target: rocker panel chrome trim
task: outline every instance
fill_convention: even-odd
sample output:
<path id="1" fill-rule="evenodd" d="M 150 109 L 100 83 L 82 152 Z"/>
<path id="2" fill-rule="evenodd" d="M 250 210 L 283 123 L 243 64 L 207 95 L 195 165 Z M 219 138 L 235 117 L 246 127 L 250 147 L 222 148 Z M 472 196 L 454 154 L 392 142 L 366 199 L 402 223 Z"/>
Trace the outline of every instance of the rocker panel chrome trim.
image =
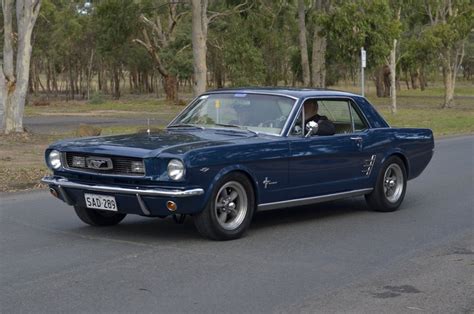
<path id="1" fill-rule="evenodd" d="M 367 188 L 365 189 L 355 190 L 337 193 L 318 196 L 290 200 L 277 202 L 258 204 L 258 210 L 268 210 L 288 207 L 299 206 L 334 200 L 349 197 L 359 196 L 367 194 L 371 192 L 374 188 Z"/>
<path id="2" fill-rule="evenodd" d="M 156 189 L 127 188 L 123 188 L 119 187 L 102 185 L 84 184 L 72 182 L 62 177 L 47 176 L 43 178 L 42 177 L 41 182 L 62 188 L 69 188 L 82 189 L 92 191 L 104 192 L 140 195 L 156 196 L 177 197 L 185 197 L 196 196 L 204 194 L 204 189 L 200 188 L 191 189 L 187 190 L 178 190 Z"/>

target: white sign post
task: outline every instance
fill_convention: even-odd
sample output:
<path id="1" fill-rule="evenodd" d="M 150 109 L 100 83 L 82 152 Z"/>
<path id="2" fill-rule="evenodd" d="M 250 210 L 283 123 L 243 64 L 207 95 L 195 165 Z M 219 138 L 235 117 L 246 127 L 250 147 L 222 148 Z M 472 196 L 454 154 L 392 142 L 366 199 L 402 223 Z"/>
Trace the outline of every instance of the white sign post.
<path id="1" fill-rule="evenodd" d="M 361 51 L 361 94 L 364 98 L 365 94 L 365 93 L 364 80 L 365 82 L 364 75 L 364 70 L 366 66 L 366 52 L 362 46 Z"/>

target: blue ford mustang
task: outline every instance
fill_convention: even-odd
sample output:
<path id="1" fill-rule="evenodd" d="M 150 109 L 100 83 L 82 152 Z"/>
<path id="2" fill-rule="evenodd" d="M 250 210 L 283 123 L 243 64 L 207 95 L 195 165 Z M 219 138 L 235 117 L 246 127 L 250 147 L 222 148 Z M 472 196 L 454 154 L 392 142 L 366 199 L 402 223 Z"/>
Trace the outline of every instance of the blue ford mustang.
<path id="1" fill-rule="evenodd" d="M 405 195 L 407 181 L 420 175 L 432 158 L 434 146 L 432 130 L 412 128 L 391 128 L 366 99 L 357 95 L 337 91 L 302 89 L 225 89 L 207 92 L 193 100 L 163 131 L 62 141 L 52 144 L 45 152 L 46 163 L 55 174 L 43 178 L 42 182 L 48 184 L 53 195 L 72 206 L 80 219 L 93 226 L 116 225 L 129 213 L 151 217 L 165 217 L 171 215 L 176 219 L 191 215 L 198 231 L 208 238 L 220 240 L 236 239 L 247 231 L 255 211 L 296 206 L 349 197 L 364 195 L 370 207 L 378 211 L 393 211 L 399 207 Z M 330 123 L 332 131 L 331 135 L 318 135 L 323 125 Z M 312 119 L 315 112 L 318 119 Z"/>

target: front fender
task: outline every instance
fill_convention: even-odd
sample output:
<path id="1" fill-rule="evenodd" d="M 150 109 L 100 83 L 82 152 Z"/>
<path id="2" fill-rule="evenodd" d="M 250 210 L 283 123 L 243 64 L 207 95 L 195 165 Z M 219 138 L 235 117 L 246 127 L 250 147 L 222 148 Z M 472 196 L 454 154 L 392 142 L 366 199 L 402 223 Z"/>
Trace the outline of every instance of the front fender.
<path id="1" fill-rule="evenodd" d="M 206 189 L 204 197 L 206 205 L 209 200 L 214 190 L 223 177 L 232 172 L 238 171 L 244 173 L 249 179 L 254 189 L 255 199 L 258 203 L 259 198 L 258 187 L 258 182 L 257 178 L 253 175 L 251 170 L 247 166 L 240 164 L 233 165 L 229 165 L 221 169 L 217 172 L 212 180 Z"/>

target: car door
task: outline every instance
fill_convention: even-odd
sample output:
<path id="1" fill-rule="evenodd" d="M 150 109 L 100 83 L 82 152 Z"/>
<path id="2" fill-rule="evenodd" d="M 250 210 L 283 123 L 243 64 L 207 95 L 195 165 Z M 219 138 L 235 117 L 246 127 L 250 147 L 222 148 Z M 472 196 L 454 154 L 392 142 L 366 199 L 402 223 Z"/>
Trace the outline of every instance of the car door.
<path id="1" fill-rule="evenodd" d="M 328 136 L 320 136 L 316 135 L 308 137 L 294 132 L 289 135 L 290 145 L 289 178 L 292 198 L 301 198 L 328 194 L 365 188 L 368 181 L 363 172 L 364 165 L 371 160 L 364 148 L 364 141 L 367 136 L 367 123 L 360 115 L 359 111 L 354 108 L 354 104 L 350 99 L 330 98 L 318 98 L 319 109 L 318 114 L 325 116 L 335 124 L 336 134 Z M 301 110 L 300 120 L 304 121 L 303 110 Z"/>

